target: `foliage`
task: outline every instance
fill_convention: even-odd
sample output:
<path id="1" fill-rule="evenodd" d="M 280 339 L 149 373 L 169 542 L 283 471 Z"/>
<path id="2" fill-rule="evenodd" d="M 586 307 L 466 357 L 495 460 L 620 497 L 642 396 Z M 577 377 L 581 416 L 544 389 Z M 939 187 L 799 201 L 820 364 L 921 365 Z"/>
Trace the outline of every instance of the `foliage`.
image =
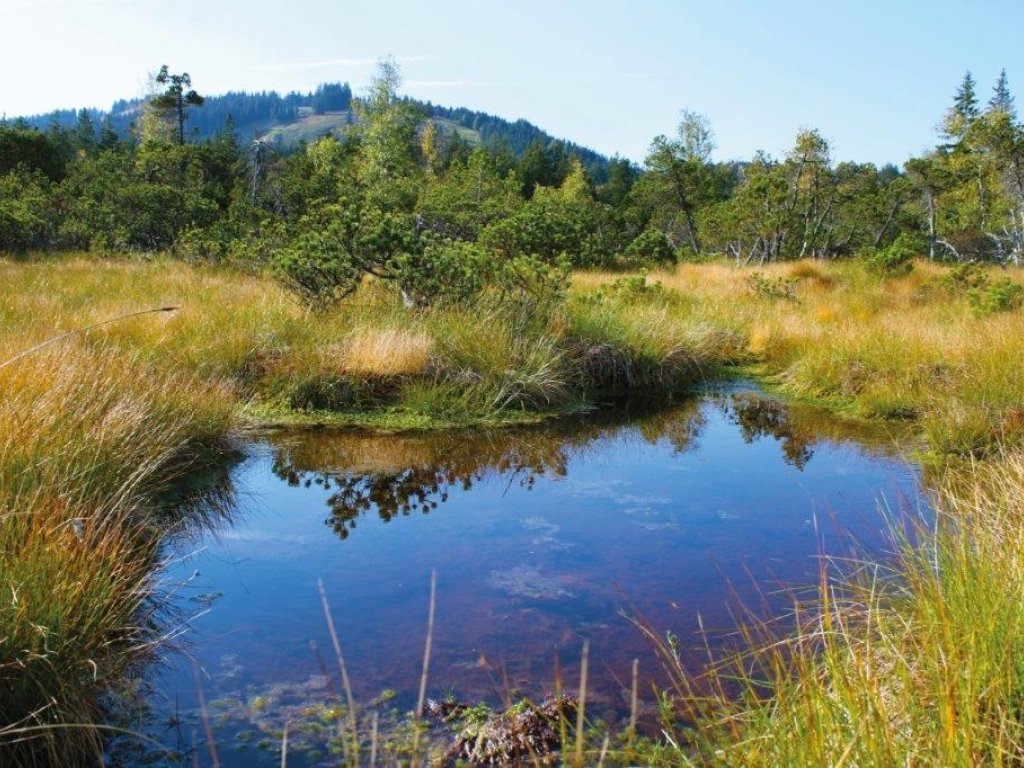
<path id="1" fill-rule="evenodd" d="M 984 266 L 980 262 L 971 261 L 954 264 L 943 274 L 938 279 L 938 283 L 944 291 L 952 295 L 966 295 L 970 292 L 985 288 L 989 283 L 989 276 Z"/>
<path id="2" fill-rule="evenodd" d="M 486 141 L 472 148 L 460 130 L 489 131 L 495 117 L 422 105 L 401 96 L 398 66 L 386 59 L 368 92 L 355 99 L 343 85 L 285 97 L 230 95 L 244 120 L 291 119 L 298 109 L 347 114 L 345 126 L 288 154 L 275 151 L 271 138 L 243 147 L 216 99 L 205 100 L 191 90 L 191 77 L 162 69 L 150 116 L 143 119 L 141 143 L 120 140 L 103 114 L 88 110 L 61 115 L 47 134 L 21 124 L 0 126 L 4 250 L 91 248 L 104 252 L 170 249 L 190 260 L 222 261 L 254 244 L 265 264 L 268 250 L 281 251 L 277 271 L 312 304 L 349 295 L 354 270 L 391 282 L 415 304 L 449 299 L 415 280 L 432 276 L 453 286 L 453 255 L 476 262 L 483 257 L 465 244 L 477 244 L 500 260 L 538 259 L 552 265 L 564 258 L 577 267 L 655 265 L 725 256 L 742 265 L 808 257 L 827 259 L 864 254 L 883 273 L 906 268 L 908 252 L 936 259 L 1018 262 L 1024 247 L 1024 136 L 1004 74 L 984 107 L 967 77 L 943 123 L 944 144 L 900 168 L 833 161 L 830 145 L 817 130 L 802 130 L 781 159 L 759 153 L 747 162 L 715 163 L 713 131 L 705 117 L 685 110 L 674 134 L 654 139 L 642 170 L 621 159 L 599 164 L 590 152 L 525 131 L 510 150 Z M 332 231 L 344 242 L 333 246 L 307 228 L 324 226 L 334 206 L 346 211 Z M 252 228 L 285 233 L 291 241 L 282 248 L 251 236 Z M 202 128 L 203 143 L 185 143 L 185 118 Z M 320 252 L 332 260 L 313 281 L 312 258 Z M 220 115 L 220 132 L 212 134 L 206 111 Z"/>
<path id="3" fill-rule="evenodd" d="M 347 239 L 351 240 L 352 228 L 345 226 L 345 211 L 338 206 L 328 206 L 321 210 L 318 216 L 309 216 L 301 218 L 299 232 L 288 245 L 275 252 L 273 259 L 274 273 L 310 307 L 319 310 L 327 309 L 339 300 L 354 293 L 361 281 L 362 274 L 355 265 L 346 246 Z"/>
<path id="4" fill-rule="evenodd" d="M 18 125 L 12 126 L 0 124 L 0 176 L 9 174 L 19 169 L 40 171 L 50 181 L 57 181 L 64 175 L 65 159 L 56 143 L 44 134 Z"/>
<path id="5" fill-rule="evenodd" d="M 33 249 L 43 249 L 49 247 L 54 239 L 54 225 L 50 215 L 52 192 L 52 185 L 41 171 L 20 167 L 0 177 L 0 249 L 12 252 L 23 252 Z"/>
<path id="6" fill-rule="evenodd" d="M 1024 305 L 1024 286 L 1008 278 L 1001 279 L 973 289 L 969 291 L 968 295 L 972 306 L 979 314 L 984 315 L 1015 310 Z"/>
<path id="7" fill-rule="evenodd" d="M 655 229 L 646 229 L 626 247 L 624 255 L 629 263 L 647 264 L 661 266 L 675 262 L 676 254 L 664 233 Z"/>
<path id="8" fill-rule="evenodd" d="M 893 243 L 884 248 L 873 251 L 867 258 L 866 262 L 869 268 L 877 273 L 889 276 L 903 276 L 909 273 L 913 268 L 913 261 L 920 253 L 913 244 L 913 239 L 903 232 Z"/>
<path id="9" fill-rule="evenodd" d="M 179 74 L 171 74 L 167 65 L 163 65 L 154 79 L 157 85 L 167 87 L 164 91 L 150 99 L 149 105 L 159 118 L 171 124 L 178 144 L 185 144 L 185 124 L 188 108 L 194 106 L 202 106 L 204 98 L 191 88 L 191 77 L 187 72 Z"/>
<path id="10" fill-rule="evenodd" d="M 749 293 L 760 298 L 795 300 L 798 279 L 790 277 L 781 277 L 769 278 L 761 272 L 753 271 L 748 278 Z"/>

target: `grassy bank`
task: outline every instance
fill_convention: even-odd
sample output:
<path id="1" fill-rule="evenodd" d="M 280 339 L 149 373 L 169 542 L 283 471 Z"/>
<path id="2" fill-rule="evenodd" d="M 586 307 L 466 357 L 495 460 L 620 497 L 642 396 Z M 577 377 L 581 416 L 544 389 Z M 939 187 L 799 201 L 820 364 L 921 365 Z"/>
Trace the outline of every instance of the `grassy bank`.
<path id="1" fill-rule="evenodd" d="M 0 263 L 0 573 L 5 593 L 0 614 L 0 687 L 0 745 L 25 740 L 30 751 L 9 752 L 28 764 L 46 750 L 68 762 L 97 750 L 98 734 L 68 725 L 95 722 L 97 693 L 145 653 L 156 632 L 149 605 L 158 534 L 147 515 L 154 496 L 201 462 L 233 426 L 246 423 L 353 423 L 388 428 L 516 423 L 583 408 L 626 393 L 680 391 L 739 366 L 755 369 L 785 392 L 864 418 L 894 420 L 915 430 L 936 457 L 1002 457 L 976 469 L 949 470 L 937 533 L 923 534 L 885 578 L 826 580 L 821 603 L 804 608 L 799 636 L 695 679 L 678 668 L 675 706 L 700 728 L 682 730 L 657 759 L 746 765 L 805 764 L 944 764 L 1013 762 L 1019 755 L 1018 615 L 1024 588 L 1017 561 L 1024 549 L 1016 529 L 1024 492 L 1024 461 L 1014 452 L 1024 434 L 1024 382 L 1017 372 L 1024 348 L 1024 313 L 985 297 L 1008 273 L 958 273 L 921 263 L 905 276 L 881 276 L 856 263 L 779 265 L 757 270 L 693 264 L 646 277 L 580 273 L 566 302 L 540 314 L 484 302 L 470 308 L 411 312 L 392 292 L 371 284 L 332 311 L 312 316 L 267 278 L 167 261 L 100 261 L 83 258 Z M 166 306 L 177 311 L 128 318 L 72 337 L 6 365 L 21 352 L 58 334 L 149 308 Z"/>
<path id="2" fill-rule="evenodd" d="M 963 272 L 919 261 L 909 274 L 894 277 L 874 273 L 861 262 L 828 263 L 802 262 L 742 270 L 722 265 L 684 265 L 671 272 L 650 274 L 648 282 L 662 286 L 642 292 L 647 305 L 665 307 L 677 322 L 694 322 L 743 336 L 748 362 L 787 394 L 811 399 L 860 417 L 916 422 L 930 449 L 937 455 L 982 456 L 1024 438 L 1024 382 L 1019 374 L 1019 361 L 1024 358 L 1024 311 L 986 302 L 1007 283 L 1024 283 L 1024 276 L 1016 270 L 989 269 Z M 622 279 L 611 274 L 577 275 L 574 289 L 583 296 Z"/>
<path id="3" fill-rule="evenodd" d="M 688 388 L 715 366 L 731 360 L 738 352 L 709 327 L 667 323 L 663 310 L 633 309 L 614 296 L 595 310 L 567 312 L 560 307 L 541 313 L 484 302 L 470 308 L 410 313 L 392 289 L 371 285 L 330 312 L 311 315 L 271 279 L 212 269 L 194 269 L 175 261 L 115 262 L 82 259 L 20 263 L 0 261 L 0 278 L 7 287 L 2 306 L 4 335 L 27 347 L 57 333 L 157 305 L 178 307 L 176 312 L 124 320 L 82 337 L 81 344 L 131 355 L 157 370 L 189 374 L 230 387 L 246 415 L 256 421 L 351 421 L 387 426 L 386 415 L 398 426 L 445 426 L 492 421 L 500 423 L 577 409 L 595 397 L 643 389 L 657 393 Z"/>
<path id="4" fill-rule="evenodd" d="M 231 422 L 232 402 L 224 387 L 186 375 L 155 370 L 133 356 L 73 343 L 0 369 L 0 567 L 5 595 L 0 614 L 0 743 L 4 764 L 37 764 L 48 753 L 53 764 L 71 764 L 96 754 L 100 735 L 85 726 L 98 720 L 97 695 L 146 652 L 158 630 L 149 617 L 150 577 L 155 566 L 157 539 L 146 519 L 150 500 L 175 477 L 206 461 Z M 0 359 L 8 359 L 16 349 L 7 335 L 0 346 Z"/>

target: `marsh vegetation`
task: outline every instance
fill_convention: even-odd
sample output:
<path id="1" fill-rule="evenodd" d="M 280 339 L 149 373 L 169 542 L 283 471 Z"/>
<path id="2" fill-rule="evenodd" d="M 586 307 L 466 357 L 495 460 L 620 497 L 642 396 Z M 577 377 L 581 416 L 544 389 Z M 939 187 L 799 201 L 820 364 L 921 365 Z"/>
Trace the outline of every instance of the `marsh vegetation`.
<path id="1" fill-rule="evenodd" d="M 929 528 L 893 526 L 895 555 L 824 564 L 786 626 L 740 621 L 740 650 L 711 649 L 707 663 L 694 668 L 655 616 L 629 629 L 661 653 L 660 738 L 587 753 L 587 760 L 740 765 L 1018 764 L 1024 757 L 1020 695 L 1021 515 L 1024 420 L 1021 204 L 1022 130 L 1004 76 L 983 108 L 967 75 L 942 120 L 942 144 L 900 169 L 834 162 L 820 133 L 802 132 L 785 158 L 717 164 L 707 120 L 685 112 L 677 136 L 655 138 L 643 170 L 621 159 L 585 166 L 564 144 L 537 144 L 517 155 L 447 135 L 398 95 L 397 69 L 386 61 L 349 130 L 278 157 L 258 143 L 244 151 L 229 130 L 203 145 L 186 141 L 187 108 L 200 104 L 170 72 L 132 139 L 81 124 L 45 135 L 20 124 L 0 126 L 0 247 L 12 253 L 0 265 L 0 572 L 5 590 L 0 617 L 0 731 L 6 764 L 95 762 L 113 730 L 106 693 L 147 660 L 167 630 L 156 579 L 166 538 L 195 508 L 170 516 L 164 500 L 232 450 L 243 429 L 300 424 L 397 430 L 536 424 L 641 397 L 664 405 L 711 381 L 744 375 L 790 400 L 812 402 L 853 423 L 881 425 L 901 448 L 923 459 L 934 494 Z M 275 462 L 280 475 L 333 492 L 329 525 L 353 547 L 370 509 L 383 519 L 433 506 L 453 488 L 505 470 L 509 453 L 435 438 L 429 445 L 378 436 L 281 446 Z M 810 467 L 813 439 L 787 411 L 736 402 L 731 412 L 745 437 L 778 439 L 789 467 Z M 558 599 L 575 590 L 525 563 L 488 582 L 526 599 Z M 561 471 L 565 456 L 523 439 L 514 459 L 526 477 Z M 654 419 L 640 424 L 682 451 L 700 429 L 691 420 L 667 430 Z M 581 716 L 558 735 L 580 746 L 597 732 Z M 355 465 L 380 464 L 355 477 Z"/>

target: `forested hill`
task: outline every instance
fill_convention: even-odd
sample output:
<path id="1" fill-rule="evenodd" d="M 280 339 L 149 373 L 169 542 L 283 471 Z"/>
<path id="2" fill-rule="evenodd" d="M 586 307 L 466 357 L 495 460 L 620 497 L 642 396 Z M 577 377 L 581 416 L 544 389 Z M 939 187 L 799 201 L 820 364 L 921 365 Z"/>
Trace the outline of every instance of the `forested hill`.
<path id="1" fill-rule="evenodd" d="M 327 83 L 308 93 L 291 92 L 283 96 L 276 92 L 231 92 L 216 96 L 206 96 L 203 106 L 189 111 L 187 128 L 196 140 L 210 139 L 224 129 L 230 117 L 236 135 L 243 140 L 262 138 L 287 151 L 328 133 L 338 133 L 355 120 L 352 110 L 353 92 L 347 83 Z M 535 143 L 576 155 L 595 181 L 607 179 L 607 158 L 592 150 L 568 141 L 557 139 L 526 120 L 509 121 L 500 117 L 462 107 L 448 107 L 414 101 L 447 133 L 456 133 L 471 144 L 481 143 L 494 147 L 504 145 L 519 159 Z M 136 99 L 115 101 L 108 113 L 97 109 L 85 110 L 93 125 L 99 126 L 109 119 L 108 125 L 122 138 L 126 137 L 139 117 L 145 101 Z M 54 124 L 67 129 L 73 129 L 80 120 L 81 110 L 63 109 L 46 114 L 24 118 L 27 124 L 45 132 Z"/>

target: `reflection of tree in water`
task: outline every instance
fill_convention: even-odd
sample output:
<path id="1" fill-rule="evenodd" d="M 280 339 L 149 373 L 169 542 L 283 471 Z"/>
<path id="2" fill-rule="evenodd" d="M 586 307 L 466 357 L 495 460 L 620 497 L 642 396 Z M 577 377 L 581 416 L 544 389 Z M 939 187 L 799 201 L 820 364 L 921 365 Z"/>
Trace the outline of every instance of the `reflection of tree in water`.
<path id="1" fill-rule="evenodd" d="M 814 432 L 798 428 L 793 419 L 789 408 L 779 402 L 762 397 L 752 393 L 732 395 L 726 409 L 731 419 L 739 426 L 744 440 L 749 443 L 762 437 L 771 437 L 780 442 L 785 462 L 802 470 L 814 455 L 811 445 L 815 436 Z"/>
<path id="2" fill-rule="evenodd" d="M 322 472 L 313 482 L 335 491 L 327 500 L 332 515 L 326 521 L 342 539 L 347 537 L 361 515 L 374 510 L 385 523 L 399 515 L 408 515 L 414 511 L 429 512 L 448 500 L 452 488 L 457 487 L 467 491 L 487 474 L 487 470 L 468 471 L 452 467 L 415 467 L 392 473 L 378 473 L 347 475 L 330 475 Z M 519 484 L 531 488 L 537 474 L 543 474 L 543 468 L 519 467 L 514 471 L 520 474 Z"/>
<path id="3" fill-rule="evenodd" d="M 277 442 L 273 471 L 291 485 L 318 486 L 332 492 L 327 501 L 331 513 L 326 522 L 342 538 L 346 538 L 363 514 L 375 512 L 384 522 L 419 511 L 427 514 L 449 499 L 453 491 L 467 491 L 487 477 L 501 477 L 506 484 L 531 489 L 540 475 L 566 476 L 570 457 L 578 456 L 596 441 L 609 439 L 655 441 L 667 439 L 678 453 L 691 449 L 705 421 L 696 399 L 680 407 L 637 415 L 635 411 L 595 415 L 541 428 L 406 435 L 374 435 L 332 432 L 282 436 Z"/>
<path id="4" fill-rule="evenodd" d="M 430 436 L 316 435 L 296 444 L 278 446 L 273 471 L 292 485 L 318 486 L 333 491 L 327 501 L 331 514 L 327 522 L 342 539 L 347 537 L 361 515 L 375 511 L 383 522 L 418 511 L 427 513 L 448 500 L 453 490 L 467 491 L 489 475 L 504 475 L 526 489 L 532 487 L 537 476 L 547 473 L 562 475 L 566 474 L 567 454 L 560 444 L 532 436 L 513 434 L 450 434 Z"/>

